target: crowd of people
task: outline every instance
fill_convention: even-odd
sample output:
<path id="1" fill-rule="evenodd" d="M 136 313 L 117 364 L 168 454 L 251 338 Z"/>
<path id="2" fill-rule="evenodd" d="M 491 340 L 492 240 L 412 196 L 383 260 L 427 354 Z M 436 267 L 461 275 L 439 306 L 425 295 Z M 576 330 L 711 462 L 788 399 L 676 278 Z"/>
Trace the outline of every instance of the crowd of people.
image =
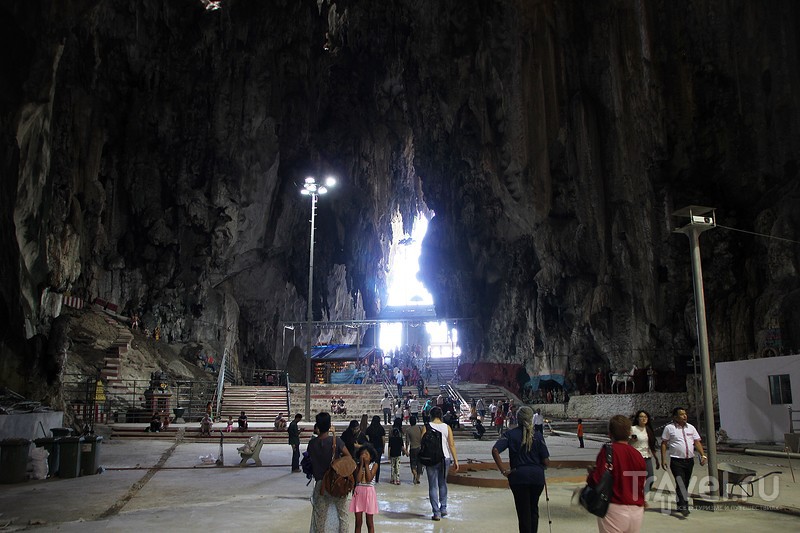
<path id="1" fill-rule="evenodd" d="M 307 473 L 315 482 L 312 498 L 313 513 L 311 531 L 323 531 L 329 507 L 335 506 L 340 532 L 349 530 L 349 513 L 353 514 L 357 533 L 366 522 L 367 531 L 374 531 L 374 516 L 380 512 L 375 486 L 381 479 L 381 462 L 385 455 L 389 460 L 389 484 L 400 485 L 401 459 L 408 456 L 412 483 L 417 485 L 426 477 L 432 520 L 438 521 L 448 516 L 447 473 L 459 469 L 457 449 L 453 434 L 460 426 L 460 405 L 445 394 L 427 398 L 402 389 L 404 375 L 398 367 L 394 379 L 399 392 L 396 401 L 387 393 L 375 403 L 380 413 L 352 420 L 340 437 L 332 431 L 331 414 L 347 414 L 343 398 L 331 400 L 331 412 L 318 413 L 315 418 L 314 435 L 306 450 L 308 461 Z M 608 511 L 597 519 L 598 531 L 641 531 L 644 519 L 645 497 L 651 492 L 657 469 L 669 470 L 676 481 L 676 512 L 685 517 L 689 515 L 688 488 L 696 456 L 704 466 L 706 459 L 699 433 L 687 420 L 686 409 L 677 406 L 672 414 L 672 422 L 664 427 L 659 444 L 650 413 L 641 409 L 631 417 L 615 415 L 608 422 L 609 443 L 600 450 L 586 478 L 587 486 L 596 487 L 606 471 L 610 470 L 613 481 Z M 518 406 L 510 399 L 485 401 L 478 397 L 471 402 L 469 418 L 474 439 L 482 440 L 487 434 L 487 426 L 496 430 L 496 440 L 490 451 L 497 467 L 508 480 L 521 531 L 536 531 L 539 518 L 539 498 L 546 488 L 545 472 L 549 462 L 549 453 L 544 434 L 545 419 L 541 412 L 526 405 Z M 336 497 L 319 490 L 325 474 L 334 458 L 350 456 L 355 462 L 353 499 Z M 288 440 L 292 450 L 291 472 L 301 472 L 300 427 L 302 414 L 296 414 L 290 424 L 281 412 L 274 420 L 275 430 L 288 430 Z M 441 447 L 441 461 L 423 466 L 419 454 L 427 432 L 436 435 Z M 585 447 L 583 419 L 577 419 L 578 447 Z M 211 425 L 210 412 L 201 421 L 201 432 L 210 434 Z M 237 421 L 240 432 L 248 429 L 247 415 L 242 411 Z M 155 418 L 151 430 L 158 431 Z M 228 418 L 228 432 L 234 421 Z M 508 462 L 501 459 L 507 452 Z"/>
<path id="2" fill-rule="evenodd" d="M 349 531 L 349 512 L 355 514 L 355 532 L 360 532 L 366 515 L 367 531 L 374 531 L 374 516 L 380 512 L 374 485 L 380 482 L 381 458 L 387 453 L 391 467 L 390 484 L 400 484 L 400 459 L 408 455 L 413 484 L 418 484 L 424 471 L 427 482 L 432 521 L 438 521 L 448 516 L 447 472 L 459 470 L 457 449 L 453 435 L 453 427 L 444 420 L 445 414 L 434 399 L 422 426 L 414 414 L 393 417 L 388 435 L 384 427 L 391 408 L 382 408 L 385 417 L 363 415 L 360 421 L 353 420 L 339 438 L 330 435 L 330 413 L 321 413 L 316 416 L 315 435 L 307 450 L 313 470 L 310 474 L 319 484 L 334 457 L 347 455 L 355 458 L 353 499 L 347 505 L 347 497 L 336 498 L 314 491 L 312 498 L 313 513 L 311 531 L 323 531 L 328 507 L 336 506 L 340 532 Z M 641 409 L 631 417 L 615 415 L 608 422 L 609 443 L 598 452 L 594 465 L 588 468 L 587 487 L 597 487 L 607 469 L 613 478 L 607 513 L 596 519 L 600 533 L 616 531 L 637 532 L 642 531 L 646 495 L 652 488 L 655 470 L 661 468 L 672 472 L 676 485 L 677 512 L 685 517 L 689 514 L 687 489 L 696 453 L 704 466 L 706 460 L 698 431 L 686 421 L 686 410 L 678 406 L 673 412 L 673 421 L 665 426 L 659 447 L 649 413 Z M 550 460 L 543 430 L 544 419 L 540 412 L 524 405 L 515 409 L 511 401 L 507 406 L 493 402 L 487 406 L 476 400 L 472 412 L 476 426 L 500 418 L 507 421 L 512 411 L 516 422 L 500 433 L 491 450 L 497 468 L 508 480 L 521 532 L 537 531 L 539 519 L 539 499 L 546 487 L 545 472 Z M 441 448 L 441 461 L 424 467 L 418 457 L 427 431 L 435 433 Z M 582 419 L 579 423 L 579 444 L 583 447 Z M 294 460 L 298 448 L 293 445 L 293 471 L 297 471 Z M 339 443 L 334 455 L 333 438 Z M 508 462 L 503 461 L 502 454 L 508 452 Z"/>

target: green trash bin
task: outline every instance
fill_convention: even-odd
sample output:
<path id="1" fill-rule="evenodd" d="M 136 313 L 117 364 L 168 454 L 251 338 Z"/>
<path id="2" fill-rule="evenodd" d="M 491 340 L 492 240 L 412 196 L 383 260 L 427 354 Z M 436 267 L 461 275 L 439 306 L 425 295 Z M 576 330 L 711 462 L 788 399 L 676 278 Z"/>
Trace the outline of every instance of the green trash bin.
<path id="1" fill-rule="evenodd" d="M 56 476 L 58 472 L 60 459 L 60 446 L 59 441 L 61 440 L 51 437 L 36 438 L 34 442 L 37 447 L 44 447 L 48 453 L 48 477 Z"/>
<path id="2" fill-rule="evenodd" d="M 59 439 L 60 459 L 58 474 L 60 478 L 74 478 L 79 476 L 81 471 L 81 446 L 83 443 L 83 437 L 64 437 Z"/>
<path id="3" fill-rule="evenodd" d="M 27 480 L 27 470 L 28 454 L 31 440 L 19 438 L 11 438 L 0 441 L 0 483 L 6 484 L 19 483 Z"/>
<path id="4" fill-rule="evenodd" d="M 89 435 L 83 437 L 84 440 L 81 446 L 81 474 L 83 476 L 96 474 L 99 468 L 99 452 L 100 444 L 103 439 L 101 436 Z"/>

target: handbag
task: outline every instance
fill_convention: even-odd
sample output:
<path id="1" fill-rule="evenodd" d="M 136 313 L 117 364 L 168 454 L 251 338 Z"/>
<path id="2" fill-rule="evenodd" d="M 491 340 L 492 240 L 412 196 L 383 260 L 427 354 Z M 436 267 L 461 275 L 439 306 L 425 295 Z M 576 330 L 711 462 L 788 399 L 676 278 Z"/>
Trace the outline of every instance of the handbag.
<path id="1" fill-rule="evenodd" d="M 337 446 L 336 442 L 337 438 L 335 434 L 333 435 L 332 456 L 332 461 L 323 478 L 323 482 L 320 487 L 320 494 L 327 492 L 330 496 L 340 498 L 346 497 L 355 488 L 355 481 L 353 475 L 356 469 L 356 463 L 349 455 L 336 458 Z"/>
<path id="2" fill-rule="evenodd" d="M 608 510 L 613 488 L 613 472 L 612 445 L 608 443 L 603 446 L 606 452 L 606 468 L 597 486 L 591 487 L 587 484 L 580 492 L 579 501 L 580 505 L 592 514 L 601 518 L 605 516 Z"/>

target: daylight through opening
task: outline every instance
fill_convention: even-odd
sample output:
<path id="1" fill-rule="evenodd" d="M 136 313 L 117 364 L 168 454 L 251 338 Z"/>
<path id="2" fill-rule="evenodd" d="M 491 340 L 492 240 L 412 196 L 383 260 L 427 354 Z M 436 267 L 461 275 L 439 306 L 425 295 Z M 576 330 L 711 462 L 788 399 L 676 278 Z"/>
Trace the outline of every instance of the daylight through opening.
<path id="1" fill-rule="evenodd" d="M 403 232 L 402 217 L 398 214 L 392 224 L 393 231 L 389 265 L 387 305 L 382 311 L 382 315 L 393 318 L 435 317 L 433 297 L 419 279 L 419 260 L 422 242 L 428 229 L 429 220 L 423 215 L 419 215 L 413 222 L 411 236 Z M 379 347 L 387 354 L 393 351 L 401 350 L 410 345 L 420 345 L 424 353 L 434 358 L 455 357 L 460 356 L 457 329 L 444 321 L 420 320 L 425 325 L 422 329 L 419 324 L 398 322 L 381 324 L 379 331 Z"/>

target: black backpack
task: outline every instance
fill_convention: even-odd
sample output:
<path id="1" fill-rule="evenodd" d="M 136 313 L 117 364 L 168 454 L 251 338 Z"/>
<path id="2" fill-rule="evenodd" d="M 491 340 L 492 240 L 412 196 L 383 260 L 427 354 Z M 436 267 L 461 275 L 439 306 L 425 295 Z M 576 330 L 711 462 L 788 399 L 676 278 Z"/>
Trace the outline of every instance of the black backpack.
<path id="1" fill-rule="evenodd" d="M 445 458 L 442 445 L 442 433 L 431 427 L 429 423 L 425 424 L 426 431 L 421 440 L 421 444 L 418 455 L 418 461 L 425 466 L 435 466 L 442 463 Z"/>

